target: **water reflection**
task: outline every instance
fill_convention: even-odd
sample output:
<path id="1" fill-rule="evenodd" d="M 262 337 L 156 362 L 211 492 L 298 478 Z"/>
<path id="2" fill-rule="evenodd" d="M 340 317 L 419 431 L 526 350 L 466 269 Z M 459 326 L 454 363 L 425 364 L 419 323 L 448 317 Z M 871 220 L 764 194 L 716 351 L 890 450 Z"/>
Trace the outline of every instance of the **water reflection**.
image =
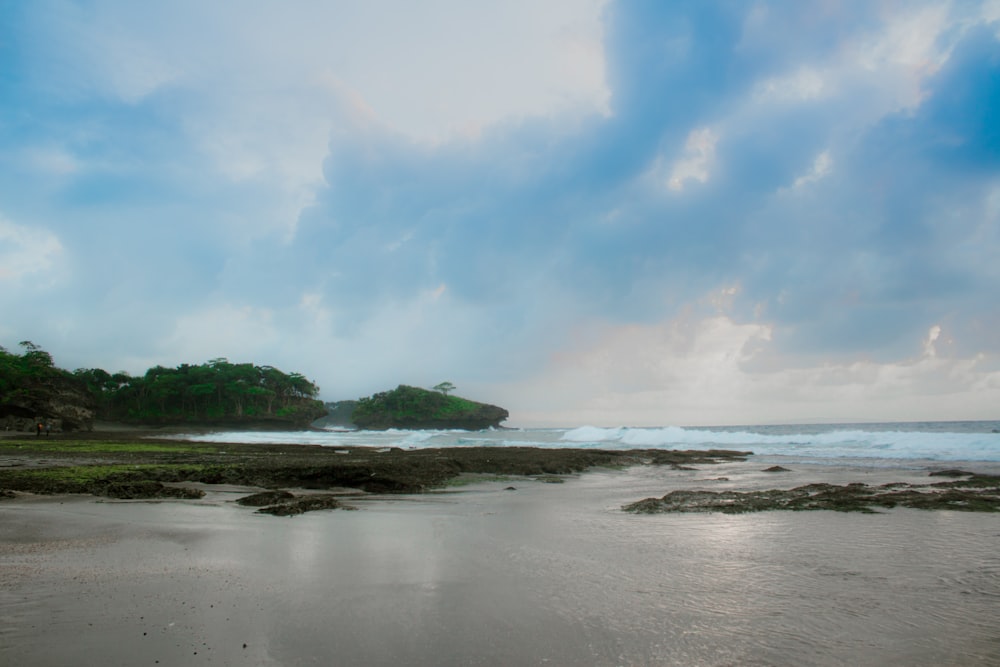
<path id="1" fill-rule="evenodd" d="M 483 485 L 458 494 L 358 501 L 359 512 L 322 512 L 289 519 L 263 516 L 229 505 L 84 503 L 47 518 L 44 527 L 106 537 L 39 552 L 23 563 L 38 574 L 5 580 L 5 614 L 9 627 L 0 659 L 7 664 L 69 664 L 81 646 L 108 664 L 128 664 L 140 650 L 166 664 L 186 664 L 209 651 L 214 664 L 508 665 L 513 664 L 872 665 L 996 664 L 1000 594 L 1000 523 L 995 516 L 906 510 L 871 516 L 783 512 L 744 515 L 627 515 L 617 509 L 625 502 L 666 491 L 682 477 L 647 469 L 586 474 L 559 485 L 528 483 Z M 1 515 L 11 532 L 32 525 L 31 516 L 8 512 Z M 48 614 L 47 642 L 38 642 L 36 625 L 58 596 L 58 614 Z"/>

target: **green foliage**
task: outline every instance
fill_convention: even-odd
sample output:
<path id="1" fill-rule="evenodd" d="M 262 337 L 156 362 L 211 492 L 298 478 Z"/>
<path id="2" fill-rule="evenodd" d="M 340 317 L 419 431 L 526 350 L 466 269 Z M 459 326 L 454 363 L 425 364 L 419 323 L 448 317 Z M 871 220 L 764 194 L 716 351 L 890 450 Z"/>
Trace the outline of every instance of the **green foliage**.
<path id="1" fill-rule="evenodd" d="M 353 415 L 355 422 L 360 423 L 371 417 L 380 417 L 387 416 L 394 421 L 403 422 L 433 417 L 446 411 L 453 414 L 458 410 L 449 408 L 452 402 L 464 400 L 410 386 L 401 385 L 394 390 L 377 393 L 370 397 L 360 399 Z"/>
<path id="2" fill-rule="evenodd" d="M 446 381 L 434 386 L 433 389 L 446 395 L 455 389 L 455 384 Z"/>
<path id="3" fill-rule="evenodd" d="M 51 355 L 30 341 L 23 341 L 19 344 L 25 351 L 21 354 L 12 353 L 0 346 L 0 408 L 5 405 L 29 403 L 42 394 L 44 384 L 55 378 L 73 377 L 68 373 L 54 366 Z"/>
<path id="4" fill-rule="evenodd" d="M 375 394 L 370 397 L 360 399 L 352 415 L 352 421 L 358 426 L 365 428 L 424 428 L 429 427 L 484 428 L 498 423 L 508 416 L 505 410 L 443 393 L 400 384 L 395 390 Z"/>
<path id="5" fill-rule="evenodd" d="M 104 383 L 104 404 L 111 418 L 163 421 L 269 417 L 310 419 L 321 416 L 325 411 L 315 398 L 320 389 L 299 373 L 286 374 L 270 366 L 258 366 L 248 363 L 233 364 L 225 358 L 218 358 L 201 365 L 183 364 L 175 368 L 153 367 L 140 378 L 119 374 L 112 377 L 112 381 Z"/>
<path id="6" fill-rule="evenodd" d="M 319 387 L 299 373 L 287 374 L 270 366 L 258 366 L 248 363 L 232 363 L 223 357 L 198 365 L 183 364 L 174 368 L 158 366 L 149 369 L 141 376 L 134 377 L 124 372 L 112 374 L 100 368 L 79 368 L 71 374 L 54 366 L 50 355 L 29 341 L 22 341 L 23 354 L 12 354 L 0 346 L 0 406 L 15 399 L 22 403 L 45 379 L 58 375 L 69 378 L 85 387 L 96 400 L 101 418 L 130 421 L 161 422 L 270 418 L 311 421 L 325 414 L 325 408 L 317 398 Z"/>

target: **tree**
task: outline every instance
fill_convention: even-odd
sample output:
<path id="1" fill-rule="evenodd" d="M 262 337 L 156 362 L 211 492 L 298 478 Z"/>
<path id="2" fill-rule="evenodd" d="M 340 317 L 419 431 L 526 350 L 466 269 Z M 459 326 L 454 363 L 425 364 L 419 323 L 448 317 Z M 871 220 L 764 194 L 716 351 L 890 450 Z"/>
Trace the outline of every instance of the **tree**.
<path id="1" fill-rule="evenodd" d="M 250 363 L 232 363 L 223 356 L 198 365 L 182 364 L 172 369 L 158 365 L 147 370 L 143 375 L 134 377 L 125 372 L 111 374 L 101 368 L 81 368 L 71 373 L 55 367 L 49 354 L 30 341 L 22 341 L 23 354 L 15 354 L 0 346 L 0 407 L 23 399 L 54 378 L 70 379 L 94 399 L 102 418 L 160 422 L 177 421 L 259 418 L 265 416 L 303 423 L 322 416 L 326 410 L 318 399 L 319 387 L 300 373 L 286 374 L 271 366 L 256 366 Z"/>
<path id="2" fill-rule="evenodd" d="M 451 391 L 455 390 L 455 386 L 453 383 L 445 381 L 447 382 L 442 382 L 437 385 L 433 387 L 434 390 L 442 393 L 446 395 Z"/>
<path id="3" fill-rule="evenodd" d="M 33 370 L 38 371 L 44 369 L 52 369 L 54 365 L 51 355 L 35 344 L 30 341 L 20 341 L 19 345 L 26 350 L 22 356 L 25 361 Z"/>

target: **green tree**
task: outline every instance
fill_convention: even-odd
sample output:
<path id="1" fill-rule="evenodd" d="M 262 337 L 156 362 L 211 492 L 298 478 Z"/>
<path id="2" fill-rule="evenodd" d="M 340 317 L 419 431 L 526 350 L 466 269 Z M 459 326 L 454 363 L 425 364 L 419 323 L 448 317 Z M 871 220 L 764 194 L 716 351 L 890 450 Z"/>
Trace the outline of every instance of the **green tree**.
<path id="1" fill-rule="evenodd" d="M 433 389 L 437 391 L 446 395 L 455 389 L 455 384 L 446 381 L 434 386 Z"/>

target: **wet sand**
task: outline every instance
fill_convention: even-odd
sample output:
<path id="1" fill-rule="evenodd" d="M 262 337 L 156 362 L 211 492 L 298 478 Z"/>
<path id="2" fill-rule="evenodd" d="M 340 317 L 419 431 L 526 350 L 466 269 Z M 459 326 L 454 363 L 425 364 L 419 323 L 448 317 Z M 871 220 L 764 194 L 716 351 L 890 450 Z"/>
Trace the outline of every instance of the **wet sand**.
<path id="1" fill-rule="evenodd" d="M 623 504 L 678 488 L 771 488 L 813 482 L 926 482 L 926 472 L 799 465 L 780 479 L 762 471 L 762 461 L 750 459 L 683 471 L 658 466 L 587 472 L 558 485 L 526 480 L 480 483 L 441 493 L 350 498 L 357 511 L 331 510 L 284 518 L 260 515 L 233 502 L 252 489 L 212 486 L 201 500 L 119 501 L 72 496 L 19 498 L 0 502 L 0 664 L 19 665 L 757 665 L 992 665 L 1000 663 L 1000 514 L 896 509 L 866 516 L 825 511 L 744 514 L 631 515 L 620 510 Z"/>

